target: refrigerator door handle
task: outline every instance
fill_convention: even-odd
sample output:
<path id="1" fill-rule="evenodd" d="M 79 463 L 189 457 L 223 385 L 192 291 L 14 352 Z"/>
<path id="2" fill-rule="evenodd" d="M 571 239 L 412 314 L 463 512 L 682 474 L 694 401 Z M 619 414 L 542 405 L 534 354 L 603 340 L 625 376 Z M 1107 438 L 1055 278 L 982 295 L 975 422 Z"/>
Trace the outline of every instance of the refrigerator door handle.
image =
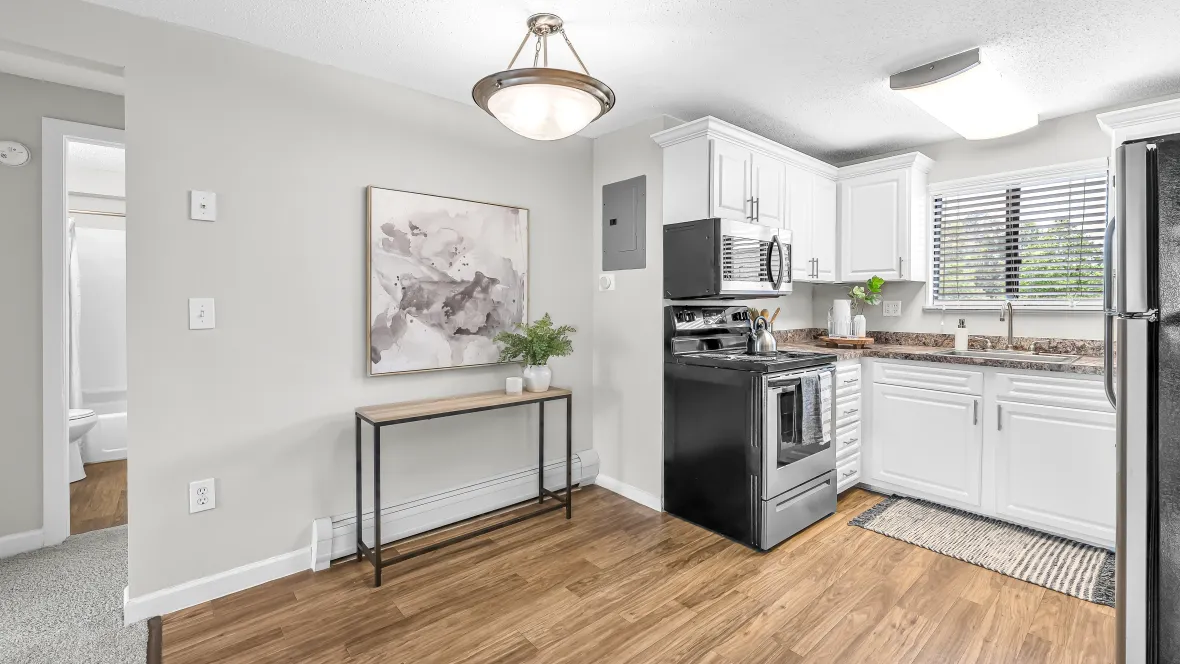
<path id="1" fill-rule="evenodd" d="M 1114 384 L 1114 355 L 1113 343 L 1115 315 L 1113 296 L 1113 248 L 1112 244 L 1115 234 L 1117 218 L 1112 216 L 1106 228 L 1103 248 L 1104 252 L 1103 287 L 1104 339 L 1104 384 L 1106 395 L 1112 407 L 1117 407 L 1117 399 Z"/>

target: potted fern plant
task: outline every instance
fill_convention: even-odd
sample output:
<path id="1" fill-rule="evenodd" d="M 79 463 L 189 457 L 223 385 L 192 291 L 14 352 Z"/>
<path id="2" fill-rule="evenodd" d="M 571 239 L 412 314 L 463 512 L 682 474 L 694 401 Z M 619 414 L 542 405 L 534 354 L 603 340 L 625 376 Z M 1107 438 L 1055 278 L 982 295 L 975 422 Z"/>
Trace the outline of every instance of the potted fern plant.
<path id="1" fill-rule="evenodd" d="M 503 345 L 499 358 L 501 362 L 523 361 L 525 365 L 522 375 L 525 390 L 531 392 L 543 392 L 549 389 L 552 376 L 551 369 L 546 365 L 550 358 L 570 355 L 573 349 L 569 334 L 576 332 L 574 327 L 567 325 L 554 327 L 550 316 L 547 312 L 542 318 L 532 324 L 524 323 L 517 326 L 518 332 L 500 332 L 493 340 Z"/>

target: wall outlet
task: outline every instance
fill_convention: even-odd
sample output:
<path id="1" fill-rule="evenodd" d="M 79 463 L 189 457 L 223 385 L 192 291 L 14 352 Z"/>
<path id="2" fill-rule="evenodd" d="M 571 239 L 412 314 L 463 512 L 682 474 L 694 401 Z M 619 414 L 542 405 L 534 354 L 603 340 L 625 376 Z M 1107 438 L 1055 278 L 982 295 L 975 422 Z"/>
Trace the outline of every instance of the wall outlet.
<path id="1" fill-rule="evenodd" d="M 882 315 L 885 317 L 899 317 L 901 314 L 901 301 L 883 301 L 882 306 Z"/>
<path id="2" fill-rule="evenodd" d="M 189 330 L 211 329 L 215 329 L 215 310 L 213 298 L 189 298 Z"/>
<path id="3" fill-rule="evenodd" d="M 190 514 L 213 509 L 216 508 L 215 479 L 211 478 L 203 480 L 191 482 L 189 488 Z"/>

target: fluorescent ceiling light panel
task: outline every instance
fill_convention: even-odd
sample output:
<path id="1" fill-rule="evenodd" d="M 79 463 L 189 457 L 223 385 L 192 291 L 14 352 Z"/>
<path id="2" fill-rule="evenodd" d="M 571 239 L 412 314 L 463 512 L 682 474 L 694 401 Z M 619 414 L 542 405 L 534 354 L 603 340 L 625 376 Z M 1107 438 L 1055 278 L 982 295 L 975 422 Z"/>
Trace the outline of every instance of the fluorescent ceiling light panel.
<path id="1" fill-rule="evenodd" d="M 1037 113 L 1015 94 L 1006 84 L 1000 74 L 980 59 L 979 48 L 890 76 L 890 87 L 969 140 L 989 139 L 1013 134 L 1036 126 L 1038 121 Z"/>

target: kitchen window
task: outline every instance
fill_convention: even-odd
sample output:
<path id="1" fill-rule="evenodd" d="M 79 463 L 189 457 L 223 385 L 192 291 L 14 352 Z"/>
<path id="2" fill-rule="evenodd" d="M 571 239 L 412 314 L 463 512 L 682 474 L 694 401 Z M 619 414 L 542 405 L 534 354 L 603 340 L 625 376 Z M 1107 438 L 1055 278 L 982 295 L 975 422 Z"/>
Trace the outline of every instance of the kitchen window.
<path id="1" fill-rule="evenodd" d="M 1105 159 L 1068 166 L 931 186 L 932 226 L 932 267 L 929 305 L 935 308 L 979 308 L 1010 300 L 1016 307 L 1060 309 L 1100 309 L 1102 294 L 1104 229 L 1107 217 L 1107 168 Z"/>

